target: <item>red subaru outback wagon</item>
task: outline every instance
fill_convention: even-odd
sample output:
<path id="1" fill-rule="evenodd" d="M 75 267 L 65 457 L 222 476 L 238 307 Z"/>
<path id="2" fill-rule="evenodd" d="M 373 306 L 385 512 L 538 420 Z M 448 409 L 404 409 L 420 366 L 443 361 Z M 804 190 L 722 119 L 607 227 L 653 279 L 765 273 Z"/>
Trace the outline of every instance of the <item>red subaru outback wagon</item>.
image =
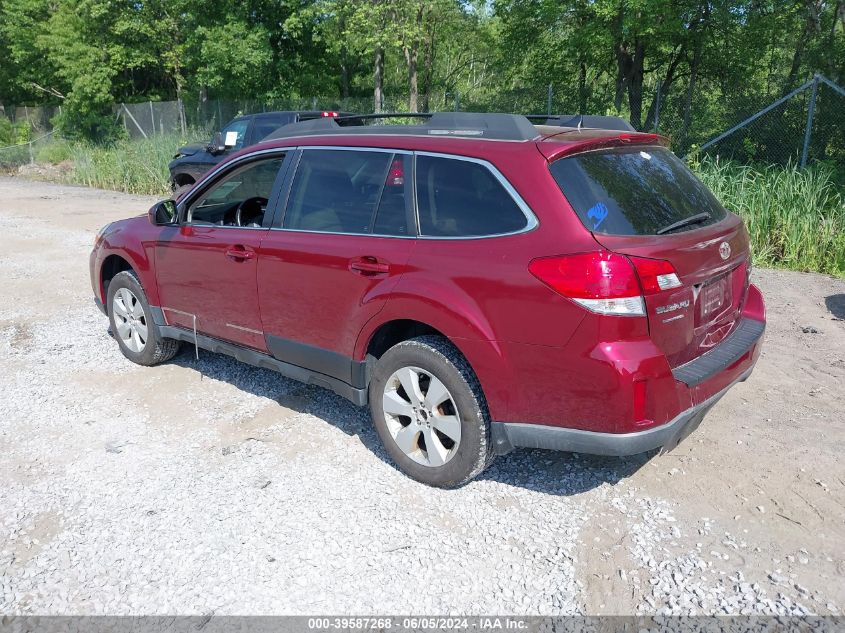
<path id="1" fill-rule="evenodd" d="M 159 202 L 146 216 L 115 222 L 100 230 L 90 261 L 93 291 L 124 356 L 148 366 L 170 359 L 182 341 L 327 388 L 370 410 L 378 434 L 398 467 L 415 479 L 435 486 L 457 486 L 478 475 L 493 457 L 519 446 L 620 456 L 673 446 L 698 426 L 705 413 L 731 386 L 749 376 L 760 352 L 766 312 L 760 291 L 750 283 L 749 237 L 739 217 L 727 211 L 656 135 L 638 133 L 605 117 L 582 117 L 570 126 L 533 125 L 525 116 L 444 112 L 410 125 L 353 125 L 330 119 L 287 125 L 271 139 L 239 153 L 217 166 L 177 201 Z"/>

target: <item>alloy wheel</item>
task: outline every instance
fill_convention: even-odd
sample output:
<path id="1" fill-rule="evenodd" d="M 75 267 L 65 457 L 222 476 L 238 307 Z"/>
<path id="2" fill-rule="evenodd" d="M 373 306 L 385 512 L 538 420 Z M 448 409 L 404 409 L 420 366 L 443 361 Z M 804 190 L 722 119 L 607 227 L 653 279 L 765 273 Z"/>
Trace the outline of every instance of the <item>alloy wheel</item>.
<path id="1" fill-rule="evenodd" d="M 446 464 L 456 453 L 460 443 L 461 433 L 461 419 L 454 399 L 444 384 L 433 374 L 417 367 L 403 367 L 392 374 L 386 383 L 383 396 L 383 411 L 387 427 L 395 443 L 410 459 L 424 466 L 437 467 Z"/>
<path id="2" fill-rule="evenodd" d="M 112 310 L 114 317 L 116 332 L 127 348 L 133 352 L 138 353 L 142 352 L 146 345 L 148 338 L 148 327 L 142 305 L 132 291 L 125 287 L 117 290 L 112 301 Z"/>

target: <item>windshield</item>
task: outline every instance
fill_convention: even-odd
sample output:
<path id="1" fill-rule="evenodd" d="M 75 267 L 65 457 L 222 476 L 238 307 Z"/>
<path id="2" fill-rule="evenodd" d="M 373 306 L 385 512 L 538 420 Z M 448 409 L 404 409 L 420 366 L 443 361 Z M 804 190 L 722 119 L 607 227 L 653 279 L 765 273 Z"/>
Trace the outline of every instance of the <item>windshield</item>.
<path id="1" fill-rule="evenodd" d="M 672 152 L 661 147 L 626 147 L 581 154 L 557 160 L 550 165 L 551 172 L 561 190 L 578 215 L 585 227 L 594 232 L 612 235 L 651 235 L 691 230 L 716 223 L 725 218 L 726 211 L 712 194 Z"/>
<path id="2" fill-rule="evenodd" d="M 225 146 L 237 150 L 241 149 L 244 145 L 246 138 L 246 134 L 249 124 L 249 120 L 238 120 L 232 122 L 224 128 L 221 132 Z"/>

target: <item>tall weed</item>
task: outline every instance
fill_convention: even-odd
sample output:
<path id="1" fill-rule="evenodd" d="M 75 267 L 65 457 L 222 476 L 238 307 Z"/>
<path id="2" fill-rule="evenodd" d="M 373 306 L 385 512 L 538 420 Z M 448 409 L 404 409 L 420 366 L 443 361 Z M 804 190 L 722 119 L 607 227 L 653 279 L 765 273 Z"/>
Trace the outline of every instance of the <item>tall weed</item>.
<path id="1" fill-rule="evenodd" d="M 765 266 L 845 275 L 845 197 L 831 167 L 823 165 L 802 169 L 795 165 L 781 166 L 750 166 L 707 158 L 691 165 L 695 172 L 728 209 L 738 214 L 744 219 L 750 235 L 756 263 Z"/>
<path id="2" fill-rule="evenodd" d="M 165 135 L 137 140 L 121 140 L 106 146 L 79 143 L 72 146 L 70 151 L 73 168 L 66 177 L 70 183 L 137 194 L 164 195 L 170 192 L 168 165 L 179 147 L 189 142 L 195 142 L 204 133 L 197 131 L 185 137 L 178 135 Z"/>

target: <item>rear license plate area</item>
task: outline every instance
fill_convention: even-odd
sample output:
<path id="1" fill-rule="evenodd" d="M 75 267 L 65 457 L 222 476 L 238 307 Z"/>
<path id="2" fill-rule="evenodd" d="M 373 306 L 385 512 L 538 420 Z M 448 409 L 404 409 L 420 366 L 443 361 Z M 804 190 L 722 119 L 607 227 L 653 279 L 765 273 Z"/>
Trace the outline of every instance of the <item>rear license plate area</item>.
<path id="1" fill-rule="evenodd" d="M 702 285 L 698 294 L 698 310 L 699 324 L 707 323 L 720 314 L 727 308 L 732 305 L 732 288 L 729 275 L 724 275 Z"/>

